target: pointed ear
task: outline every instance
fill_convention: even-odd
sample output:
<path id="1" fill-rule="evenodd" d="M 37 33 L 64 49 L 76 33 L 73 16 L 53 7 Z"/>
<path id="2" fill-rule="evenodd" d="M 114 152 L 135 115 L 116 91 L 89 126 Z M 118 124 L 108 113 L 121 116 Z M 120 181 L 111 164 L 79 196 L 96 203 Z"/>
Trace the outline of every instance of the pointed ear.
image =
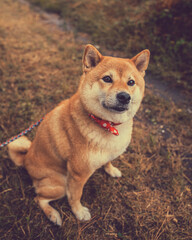
<path id="1" fill-rule="evenodd" d="M 102 59 L 102 56 L 98 50 L 93 46 L 89 44 L 87 45 L 86 46 L 84 51 L 83 60 L 82 58 L 83 66 L 83 71 L 87 72 L 88 71 L 95 67 Z"/>
<path id="2" fill-rule="evenodd" d="M 149 62 L 150 56 L 150 52 L 147 48 L 146 50 L 144 50 L 131 59 L 134 63 L 136 67 L 143 77 L 145 74 L 145 70 L 147 69 Z"/>

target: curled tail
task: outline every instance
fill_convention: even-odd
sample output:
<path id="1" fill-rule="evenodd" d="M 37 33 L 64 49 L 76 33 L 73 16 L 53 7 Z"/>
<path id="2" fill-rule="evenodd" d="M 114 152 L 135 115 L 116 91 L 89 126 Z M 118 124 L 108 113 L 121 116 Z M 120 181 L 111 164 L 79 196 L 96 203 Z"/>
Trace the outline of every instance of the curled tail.
<path id="1" fill-rule="evenodd" d="M 9 155 L 12 161 L 18 166 L 24 166 L 24 159 L 27 152 L 31 145 L 31 142 L 27 137 L 23 136 L 13 142 L 9 143 L 8 148 Z"/>

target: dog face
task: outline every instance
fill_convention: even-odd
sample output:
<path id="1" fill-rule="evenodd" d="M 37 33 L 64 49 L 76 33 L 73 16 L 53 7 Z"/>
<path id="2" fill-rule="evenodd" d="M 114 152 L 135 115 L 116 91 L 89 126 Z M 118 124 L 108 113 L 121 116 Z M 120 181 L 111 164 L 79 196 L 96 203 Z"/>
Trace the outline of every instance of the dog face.
<path id="1" fill-rule="evenodd" d="M 83 71 L 84 71 L 79 88 L 81 99 L 88 112 L 108 121 L 119 122 L 121 123 L 127 121 L 133 117 L 137 111 L 143 98 L 145 83 L 143 78 L 149 62 L 149 51 L 145 50 L 140 53 L 131 59 L 125 59 L 110 57 L 103 57 L 92 45 L 88 45 L 85 50 L 83 61 Z"/>

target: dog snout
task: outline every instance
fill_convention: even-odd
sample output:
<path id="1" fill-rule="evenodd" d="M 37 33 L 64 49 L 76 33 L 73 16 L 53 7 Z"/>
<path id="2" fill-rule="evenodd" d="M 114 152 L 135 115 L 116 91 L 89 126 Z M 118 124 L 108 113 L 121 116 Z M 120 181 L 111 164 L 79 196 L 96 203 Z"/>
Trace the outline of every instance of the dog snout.
<path id="1" fill-rule="evenodd" d="M 117 94 L 116 97 L 118 101 L 122 104 L 128 104 L 130 102 L 131 98 L 129 94 L 125 92 L 121 92 Z"/>

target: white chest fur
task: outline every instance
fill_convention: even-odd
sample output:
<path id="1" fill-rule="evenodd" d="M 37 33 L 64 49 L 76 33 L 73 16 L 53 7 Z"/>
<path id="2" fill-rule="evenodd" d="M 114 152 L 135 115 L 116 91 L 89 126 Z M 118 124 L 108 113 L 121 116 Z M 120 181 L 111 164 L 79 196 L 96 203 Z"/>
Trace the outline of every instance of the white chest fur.
<path id="1" fill-rule="evenodd" d="M 106 132 L 106 133 L 105 137 L 98 135 L 95 134 L 95 136 L 91 143 L 97 147 L 91 148 L 90 147 L 89 156 L 89 163 L 90 167 L 93 171 L 99 168 L 104 165 L 108 162 L 113 160 L 123 153 L 126 149 L 129 144 L 131 139 L 132 129 L 132 121 L 128 123 L 125 123 L 116 127 L 117 128 L 119 132 L 119 136 L 112 135 L 111 133 Z"/>

